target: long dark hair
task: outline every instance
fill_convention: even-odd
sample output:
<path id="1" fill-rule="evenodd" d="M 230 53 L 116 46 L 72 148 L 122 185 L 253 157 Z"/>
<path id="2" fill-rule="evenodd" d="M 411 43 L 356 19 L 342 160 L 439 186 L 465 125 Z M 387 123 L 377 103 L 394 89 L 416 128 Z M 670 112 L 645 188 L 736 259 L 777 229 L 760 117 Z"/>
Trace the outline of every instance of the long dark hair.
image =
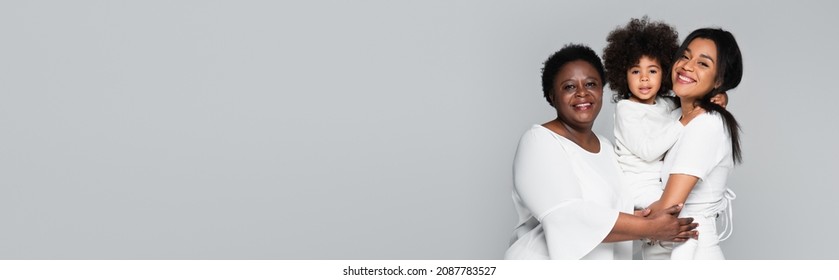
<path id="1" fill-rule="evenodd" d="M 697 38 L 709 39 L 715 43 L 717 52 L 717 62 L 716 81 L 721 81 L 720 86 L 715 88 L 698 100 L 698 106 L 709 112 L 715 112 L 722 116 L 724 125 L 728 131 L 731 138 L 731 142 L 734 164 L 742 162 L 739 133 L 740 127 L 737 121 L 731 113 L 721 106 L 711 102 L 711 98 L 717 94 L 722 92 L 726 92 L 738 86 L 741 81 L 743 72 L 743 63 L 740 49 L 734 37 L 730 32 L 717 28 L 702 28 L 694 31 L 688 35 L 678 50 L 674 62 L 684 53 L 690 42 Z"/>

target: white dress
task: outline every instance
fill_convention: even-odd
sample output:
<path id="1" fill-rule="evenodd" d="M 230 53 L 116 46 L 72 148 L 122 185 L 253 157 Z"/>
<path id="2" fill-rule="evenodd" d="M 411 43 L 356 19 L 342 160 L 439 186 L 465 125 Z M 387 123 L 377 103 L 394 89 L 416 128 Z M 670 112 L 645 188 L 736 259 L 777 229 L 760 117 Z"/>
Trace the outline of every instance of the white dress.
<path id="1" fill-rule="evenodd" d="M 615 121 L 614 133 L 615 137 L 615 151 L 626 181 L 628 199 L 632 200 L 636 209 L 645 208 L 659 199 L 662 193 L 661 175 L 662 161 L 665 154 L 679 138 L 684 126 L 678 121 L 678 117 L 673 118 L 672 113 L 676 107 L 674 102 L 668 98 L 657 97 L 655 104 L 651 105 L 627 100 L 622 100 L 617 103 L 614 117 Z"/>
<path id="2" fill-rule="evenodd" d="M 535 125 L 521 137 L 513 165 L 514 179 L 513 200 L 519 216 L 519 223 L 514 231 L 510 246 L 505 254 L 506 259 L 631 259 L 631 242 L 601 243 L 613 228 L 620 212 L 631 213 L 631 204 L 621 200 L 622 177 L 611 143 L 598 135 L 601 150 L 597 153 L 588 152 L 569 140 L 540 125 Z"/>
<path id="3" fill-rule="evenodd" d="M 693 217 L 699 225 L 697 229 L 699 233 L 699 240 L 691 239 L 684 243 L 676 244 L 672 253 L 672 259 L 725 259 L 718 244 L 731 230 L 730 203 L 734 198 L 734 193 L 726 187 L 726 181 L 734 166 L 730 135 L 724 126 L 722 117 L 716 113 L 704 113 L 691 120 L 685 127 L 682 135 L 665 157 L 661 174 L 665 187 L 671 174 L 684 174 L 699 177 L 698 181 L 688 196 L 680 217 Z M 722 215 L 727 219 L 723 224 L 728 228 L 723 230 L 723 234 L 718 234 L 716 226 L 716 216 L 722 212 L 730 216 Z"/>

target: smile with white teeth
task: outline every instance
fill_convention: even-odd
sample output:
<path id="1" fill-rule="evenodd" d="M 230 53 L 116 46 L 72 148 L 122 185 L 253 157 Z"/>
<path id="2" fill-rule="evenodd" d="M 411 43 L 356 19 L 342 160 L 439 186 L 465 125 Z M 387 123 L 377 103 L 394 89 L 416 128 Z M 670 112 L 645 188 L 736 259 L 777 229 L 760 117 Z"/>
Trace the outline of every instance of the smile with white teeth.
<path id="1" fill-rule="evenodd" d="M 695 82 L 696 81 L 688 77 L 684 76 L 680 74 L 677 76 L 679 80 L 684 82 L 689 83 Z"/>
<path id="2" fill-rule="evenodd" d="M 580 104 L 574 105 L 574 107 L 579 108 L 589 107 L 593 104 L 591 103 L 582 103 Z"/>

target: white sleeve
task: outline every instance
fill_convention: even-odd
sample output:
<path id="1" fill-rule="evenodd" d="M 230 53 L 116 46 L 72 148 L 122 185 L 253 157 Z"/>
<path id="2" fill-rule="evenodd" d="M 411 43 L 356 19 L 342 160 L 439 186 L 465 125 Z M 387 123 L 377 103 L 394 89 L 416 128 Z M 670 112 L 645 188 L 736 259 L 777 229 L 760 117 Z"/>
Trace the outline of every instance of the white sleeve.
<path id="1" fill-rule="evenodd" d="M 542 224 L 548 249 L 548 253 L 551 259 L 580 259 L 601 243 L 610 232 L 616 223 L 619 212 L 583 199 L 582 192 L 569 156 L 549 131 L 530 130 L 522 138 L 519 144 L 514 162 L 514 181 L 516 190 L 525 205 Z"/>
<path id="2" fill-rule="evenodd" d="M 675 160 L 669 174 L 683 174 L 695 176 L 701 179 L 705 179 L 710 172 L 720 163 L 726 158 L 724 152 L 728 144 L 725 130 L 721 119 L 707 116 L 695 118 L 684 131 L 678 151 L 675 155 Z"/>
<path id="3" fill-rule="evenodd" d="M 633 154 L 645 161 L 654 161 L 658 159 L 667 151 L 668 151 L 679 138 L 682 132 L 683 127 L 679 121 L 669 118 L 669 116 L 660 116 L 648 111 L 633 107 L 626 103 L 631 101 L 622 101 L 617 104 L 615 114 L 615 126 L 616 136 L 620 138 L 621 144 Z"/>

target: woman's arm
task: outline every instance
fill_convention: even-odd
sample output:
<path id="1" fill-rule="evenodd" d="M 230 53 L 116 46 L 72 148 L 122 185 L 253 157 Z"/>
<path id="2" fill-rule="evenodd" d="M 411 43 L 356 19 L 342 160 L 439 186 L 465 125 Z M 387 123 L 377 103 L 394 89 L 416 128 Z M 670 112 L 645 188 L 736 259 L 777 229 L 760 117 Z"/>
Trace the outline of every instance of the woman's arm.
<path id="1" fill-rule="evenodd" d="M 697 234 L 695 230 L 698 224 L 694 223 L 692 218 L 676 218 L 681 210 L 682 205 L 675 205 L 660 211 L 656 214 L 648 217 L 644 217 L 621 213 L 616 222 L 612 230 L 602 242 L 616 242 L 646 238 L 661 240 L 668 240 L 678 242 L 683 242 L 690 238 L 695 238 Z"/>
<path id="2" fill-rule="evenodd" d="M 584 199 L 583 188 L 580 184 L 573 164 L 577 164 L 563 146 L 558 143 L 555 135 L 547 129 L 534 127 L 523 135 L 519 143 L 513 165 L 514 190 L 523 205 L 539 222 L 543 230 L 548 256 L 553 259 L 580 259 L 601 243 L 613 226 L 619 211 Z"/>
<path id="3" fill-rule="evenodd" d="M 557 144 L 553 134 L 545 130 L 537 129 L 526 132 L 520 141 L 513 164 L 515 190 L 522 202 L 539 221 L 543 229 L 549 257 L 559 259 L 578 259 L 584 256 L 600 243 L 638 239 L 646 237 L 668 240 L 675 238 L 689 236 L 692 229 L 690 219 L 679 220 L 674 215 L 680 210 L 675 207 L 671 214 L 662 213 L 648 217 L 636 217 L 602 205 L 601 203 L 584 199 L 583 188 L 592 188 L 598 186 L 581 186 L 577 178 L 580 174 L 575 173 L 573 164 L 579 164 L 571 159 L 570 154 Z"/>
<path id="4" fill-rule="evenodd" d="M 663 211 L 665 205 L 684 204 L 688 196 L 700 178 L 695 176 L 683 174 L 670 174 L 668 181 L 660 200 L 650 205 L 649 209 L 654 213 Z"/>
<path id="5" fill-rule="evenodd" d="M 701 178 L 705 178 L 724 158 L 727 139 L 722 122 L 719 118 L 707 113 L 703 113 L 690 120 L 690 125 L 685 130 L 680 141 L 680 146 L 668 155 L 674 157 L 670 168 L 667 182 L 660 200 L 650 206 L 650 210 L 655 213 L 664 209 L 666 205 L 685 203 L 689 195 Z"/>

